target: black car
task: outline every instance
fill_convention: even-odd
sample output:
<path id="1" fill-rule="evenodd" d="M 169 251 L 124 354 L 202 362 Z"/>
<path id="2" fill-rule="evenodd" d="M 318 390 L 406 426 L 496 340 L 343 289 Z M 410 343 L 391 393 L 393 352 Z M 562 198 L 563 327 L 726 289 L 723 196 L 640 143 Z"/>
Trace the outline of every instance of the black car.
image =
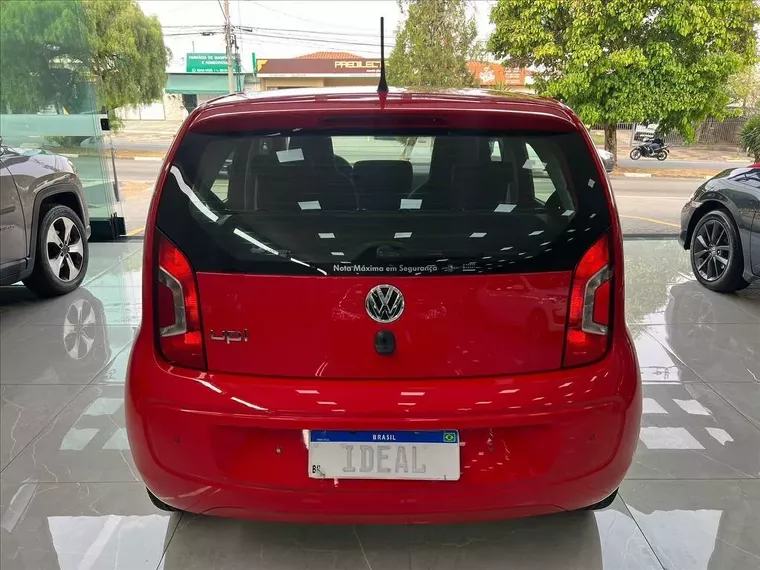
<path id="1" fill-rule="evenodd" d="M 690 253 L 692 267 L 697 280 L 712 291 L 730 292 L 742 289 L 760 277 L 760 164 L 753 165 L 725 170 L 704 183 L 694 193 L 682 209 L 679 241 Z"/>

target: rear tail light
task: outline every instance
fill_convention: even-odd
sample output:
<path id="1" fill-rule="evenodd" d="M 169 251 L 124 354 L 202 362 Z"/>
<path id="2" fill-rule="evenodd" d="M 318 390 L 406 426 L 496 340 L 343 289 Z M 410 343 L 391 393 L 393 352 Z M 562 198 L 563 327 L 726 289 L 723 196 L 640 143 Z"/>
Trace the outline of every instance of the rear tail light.
<path id="1" fill-rule="evenodd" d="M 206 366 L 200 319 L 200 303 L 194 273 L 187 259 L 177 247 L 157 231 L 158 249 L 158 260 L 155 304 L 160 350 L 166 360 L 179 365 L 203 370 Z"/>
<path id="2" fill-rule="evenodd" d="M 609 244 L 609 238 L 605 235 L 588 249 L 576 267 L 572 281 L 563 366 L 570 367 L 585 364 L 598 360 L 606 353 L 609 343 L 610 326 L 612 309 L 612 288 L 611 279 L 612 275 Z"/>

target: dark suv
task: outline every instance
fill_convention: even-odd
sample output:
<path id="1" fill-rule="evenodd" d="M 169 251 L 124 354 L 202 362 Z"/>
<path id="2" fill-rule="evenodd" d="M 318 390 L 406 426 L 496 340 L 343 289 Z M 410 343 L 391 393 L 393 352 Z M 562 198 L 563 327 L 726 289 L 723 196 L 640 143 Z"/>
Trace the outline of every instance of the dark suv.
<path id="1" fill-rule="evenodd" d="M 88 264 L 88 240 L 90 233 L 89 219 L 82 185 L 71 162 L 65 157 L 48 152 L 6 147 L 0 141 L 0 230 L 2 237 L 0 251 L 0 285 L 8 285 L 22 280 L 27 287 L 40 296 L 53 296 L 67 293 L 77 288 L 84 278 Z"/>

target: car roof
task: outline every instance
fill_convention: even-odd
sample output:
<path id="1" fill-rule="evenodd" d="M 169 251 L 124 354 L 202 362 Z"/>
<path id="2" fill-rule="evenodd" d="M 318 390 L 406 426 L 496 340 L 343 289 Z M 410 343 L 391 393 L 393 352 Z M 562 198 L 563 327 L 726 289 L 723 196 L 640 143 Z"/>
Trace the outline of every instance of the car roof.
<path id="1" fill-rule="evenodd" d="M 392 88 L 386 93 L 380 93 L 373 87 L 344 88 L 292 89 L 227 95 L 212 100 L 198 107 L 192 122 L 198 126 L 211 120 L 238 118 L 250 113 L 289 112 L 329 114 L 333 113 L 370 114 L 381 112 L 440 112 L 448 115 L 453 114 L 483 112 L 500 112 L 537 117 L 555 123 L 563 123 L 573 131 L 581 125 L 568 107 L 560 102 L 530 94 L 491 91 L 483 89 L 440 90 L 406 89 Z"/>
<path id="2" fill-rule="evenodd" d="M 567 110 L 566 106 L 558 101 L 529 93 L 507 92 L 483 89 L 459 89 L 455 90 L 390 88 L 385 95 L 386 105 L 399 101 L 444 101 L 451 103 L 458 101 L 469 102 L 475 100 L 485 104 L 528 103 L 560 110 Z M 206 102 L 205 106 L 211 106 L 257 102 L 263 104 L 277 102 L 298 100 L 303 102 L 314 101 L 329 101 L 337 103 L 359 99 L 375 98 L 379 100 L 382 94 L 374 87 L 343 87 L 297 88 L 224 95 Z"/>

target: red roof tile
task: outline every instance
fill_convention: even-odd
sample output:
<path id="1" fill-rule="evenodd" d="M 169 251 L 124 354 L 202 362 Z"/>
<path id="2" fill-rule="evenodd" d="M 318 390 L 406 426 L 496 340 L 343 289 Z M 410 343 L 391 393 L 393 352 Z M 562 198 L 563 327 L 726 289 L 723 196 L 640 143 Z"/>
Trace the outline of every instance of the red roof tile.
<path id="1" fill-rule="evenodd" d="M 364 59 L 357 55 L 347 52 L 320 51 L 296 57 L 295 59 L 314 59 L 347 60 L 359 60 Z"/>

